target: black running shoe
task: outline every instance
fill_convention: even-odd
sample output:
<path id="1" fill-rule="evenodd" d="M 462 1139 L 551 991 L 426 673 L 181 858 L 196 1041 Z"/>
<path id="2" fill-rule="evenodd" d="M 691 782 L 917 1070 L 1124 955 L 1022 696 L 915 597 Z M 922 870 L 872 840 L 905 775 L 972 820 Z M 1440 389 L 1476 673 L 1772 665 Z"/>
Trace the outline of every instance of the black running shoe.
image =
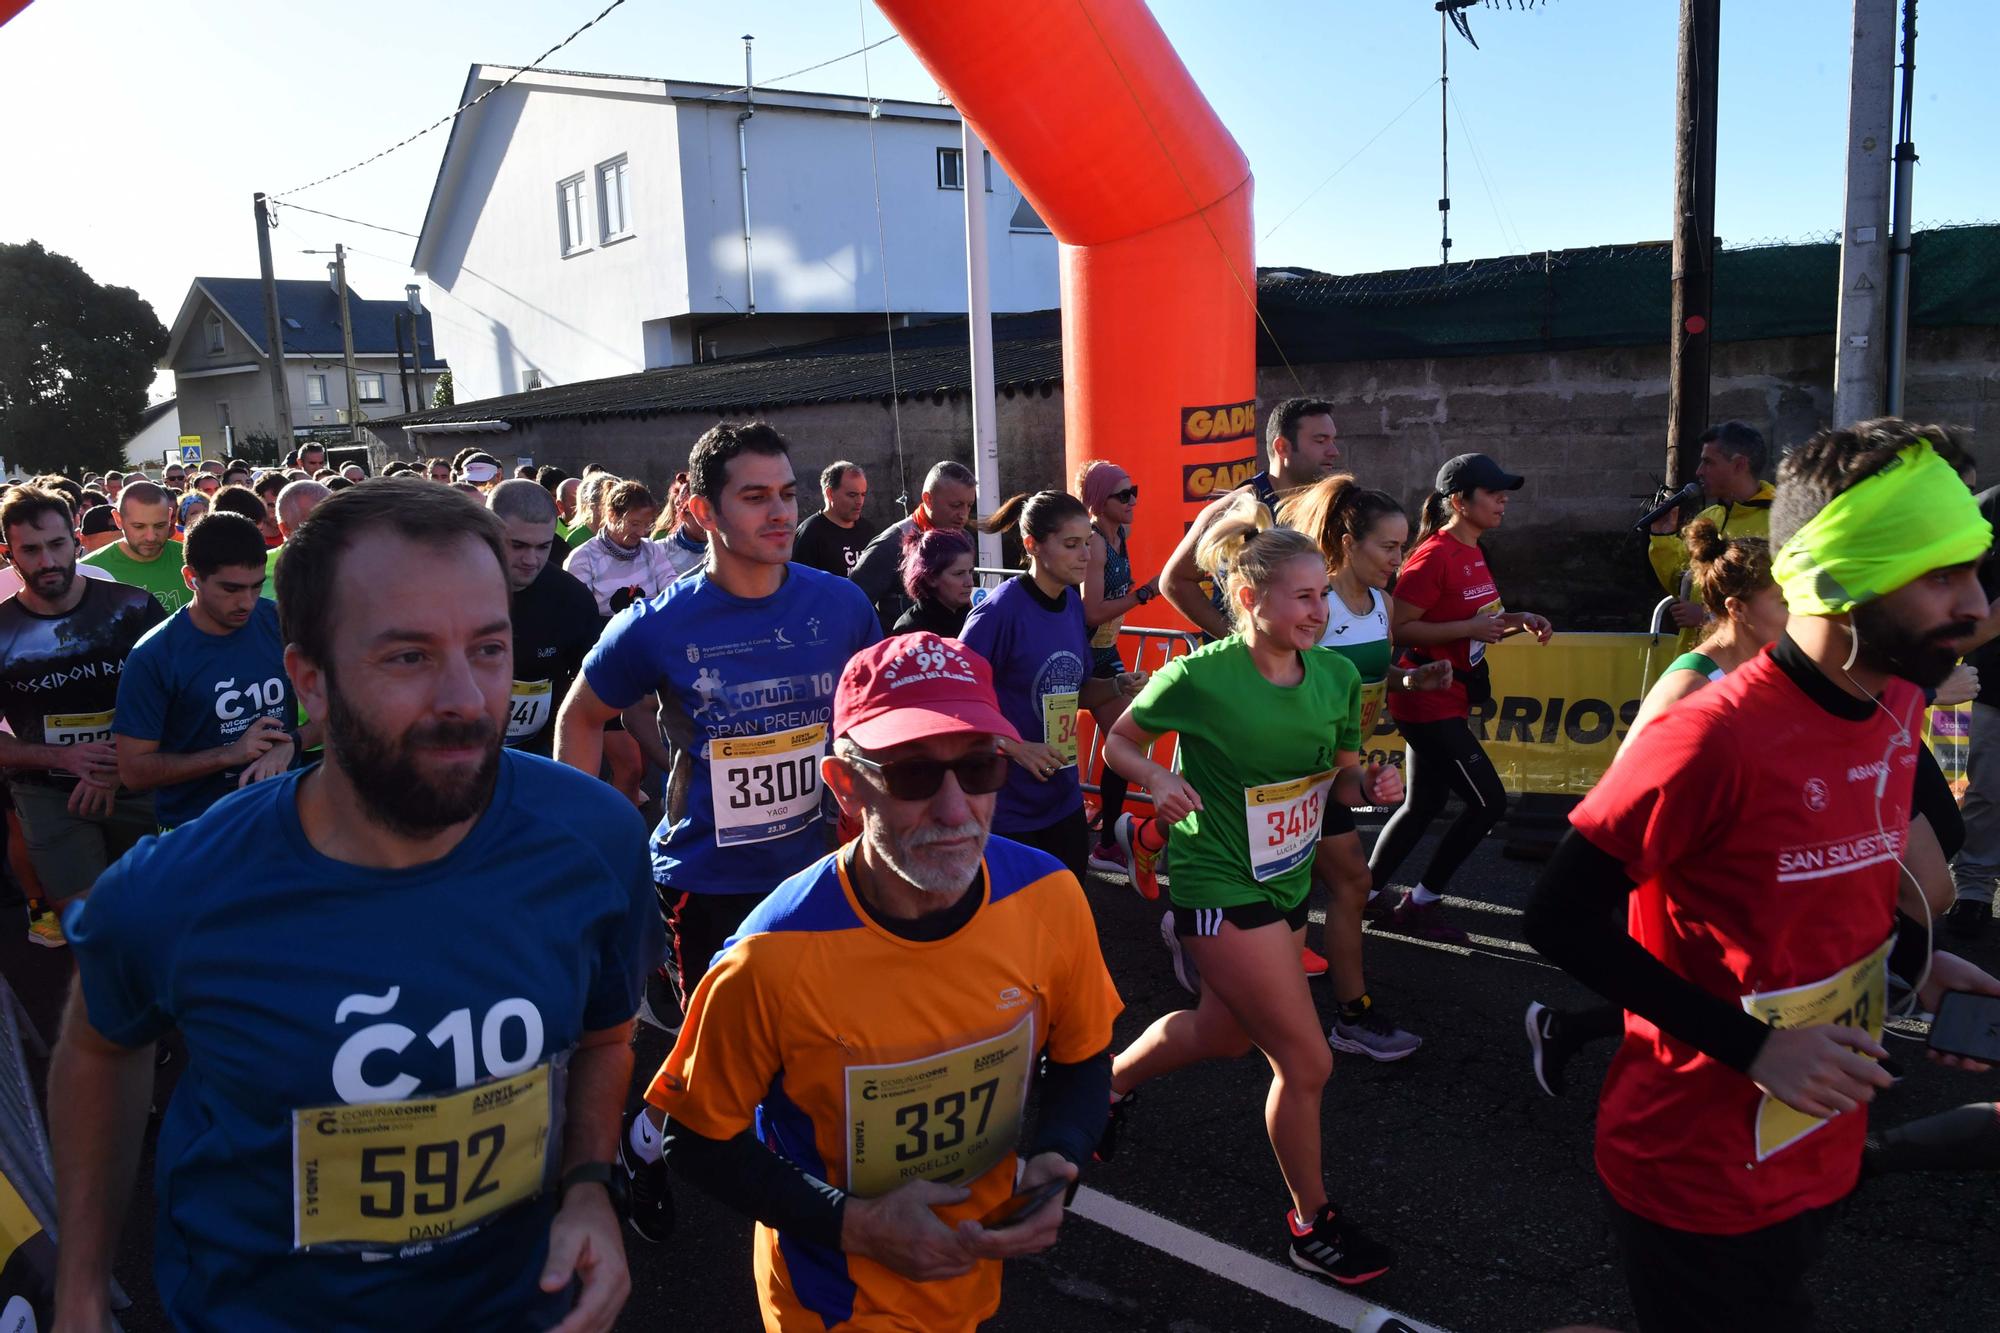
<path id="1" fill-rule="evenodd" d="M 1394 1263 L 1394 1254 L 1388 1247 L 1367 1237 L 1350 1221 L 1340 1215 L 1330 1201 L 1322 1206 L 1309 1228 L 1302 1231 L 1293 1210 L 1286 1211 L 1290 1258 L 1295 1266 L 1307 1271 L 1320 1273 L 1345 1286 L 1359 1285 L 1385 1274 Z"/>
<path id="2" fill-rule="evenodd" d="M 630 1135 L 633 1117 L 642 1112 L 632 1112 L 622 1120 L 618 1146 L 618 1166 L 625 1174 L 628 1182 L 626 1219 L 633 1232 L 648 1243 L 661 1244 L 671 1235 L 675 1224 L 675 1210 L 664 1157 L 648 1164 L 631 1148 Z"/>
<path id="3" fill-rule="evenodd" d="M 1538 1002 L 1531 1002 L 1525 1013 L 1525 1028 L 1531 1048 L 1533 1072 L 1538 1084 L 1548 1096 L 1560 1098 L 1564 1091 L 1564 1068 L 1577 1048 L 1577 1043 L 1566 1033 L 1564 1017 L 1561 1013 Z"/>
<path id="4" fill-rule="evenodd" d="M 1984 936 L 1993 919 L 1992 907 L 1989 903 L 1960 897 L 1944 914 L 1944 927 L 1956 939 L 1968 941 L 1980 939 Z"/>
<path id="5" fill-rule="evenodd" d="M 1129 1092 L 1110 1103 L 1108 1118 L 1098 1145 L 1093 1154 L 1093 1161 L 1108 1162 L 1114 1159 L 1118 1150 L 1119 1137 L 1123 1128 L 1125 1116 L 1136 1101 L 1136 1094 Z"/>

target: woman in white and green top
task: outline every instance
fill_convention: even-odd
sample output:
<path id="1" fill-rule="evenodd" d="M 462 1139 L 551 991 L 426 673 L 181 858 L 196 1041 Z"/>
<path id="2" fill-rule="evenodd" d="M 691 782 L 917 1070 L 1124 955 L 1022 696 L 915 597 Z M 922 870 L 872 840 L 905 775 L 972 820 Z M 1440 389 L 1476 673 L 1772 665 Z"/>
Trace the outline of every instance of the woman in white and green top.
<path id="1" fill-rule="evenodd" d="M 1293 495 L 1279 506 L 1279 520 L 1315 539 L 1329 570 L 1328 622 L 1320 642 L 1354 664 L 1362 680 L 1361 750 L 1367 755 L 1389 690 L 1442 689 L 1452 682 L 1450 663 L 1440 659 L 1412 669 L 1394 666 L 1386 588 L 1402 563 L 1410 532 L 1409 518 L 1392 495 L 1363 488 L 1350 474 L 1334 474 Z M 1334 1049 L 1386 1062 L 1404 1058 L 1420 1048 L 1422 1039 L 1392 1023 L 1369 994 L 1363 968 L 1363 915 L 1373 881 L 1353 818 L 1343 809 L 1330 808 L 1314 858 L 1314 876 L 1330 890 L 1322 943 L 1339 1008 L 1327 1038 Z"/>
<path id="2" fill-rule="evenodd" d="M 1313 857 L 1329 805 L 1390 804 L 1402 798 L 1396 770 L 1360 762 L 1360 676 L 1346 658 L 1318 647 L 1327 619 L 1325 559 L 1311 539 L 1289 528 L 1268 528 L 1269 512 L 1248 493 L 1210 527 L 1199 548 L 1199 564 L 1220 582 L 1238 633 L 1171 661 L 1154 675 L 1107 738 L 1106 761 L 1151 793 L 1159 819 L 1173 823 L 1172 941 L 1198 965 L 1202 982 L 1197 1007 L 1164 1015 L 1113 1060 L 1113 1134 L 1137 1085 L 1193 1063 L 1262 1049 L 1274 1072 L 1264 1119 L 1291 1197 L 1286 1233 L 1293 1263 L 1351 1285 L 1386 1272 L 1392 1257 L 1329 1204 L 1322 1172 L 1321 1102 L 1332 1061 L 1299 960 Z M 1156 737 L 1178 732 L 1182 776 L 1148 757 Z"/>

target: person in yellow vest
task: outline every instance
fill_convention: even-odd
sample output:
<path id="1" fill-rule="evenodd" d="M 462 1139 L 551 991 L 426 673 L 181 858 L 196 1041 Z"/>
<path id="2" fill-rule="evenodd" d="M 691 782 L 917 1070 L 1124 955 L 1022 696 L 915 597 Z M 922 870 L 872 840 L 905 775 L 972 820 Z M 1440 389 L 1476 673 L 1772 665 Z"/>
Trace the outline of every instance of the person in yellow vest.
<path id="1" fill-rule="evenodd" d="M 1730 420 L 1710 427 L 1700 436 L 1701 452 L 1695 475 L 1705 497 L 1714 502 L 1695 516 L 1713 522 L 1722 538 L 1756 537 L 1769 539 L 1769 511 L 1775 493 L 1770 482 L 1759 479 L 1768 462 L 1768 450 L 1762 433 L 1743 421 Z M 1674 511 L 1652 524 L 1648 558 L 1664 590 L 1676 599 L 1671 613 L 1689 647 L 1709 614 L 1699 600 L 1691 599 L 1682 585 L 1688 563 L 1687 548 L 1679 536 L 1683 523 Z"/>

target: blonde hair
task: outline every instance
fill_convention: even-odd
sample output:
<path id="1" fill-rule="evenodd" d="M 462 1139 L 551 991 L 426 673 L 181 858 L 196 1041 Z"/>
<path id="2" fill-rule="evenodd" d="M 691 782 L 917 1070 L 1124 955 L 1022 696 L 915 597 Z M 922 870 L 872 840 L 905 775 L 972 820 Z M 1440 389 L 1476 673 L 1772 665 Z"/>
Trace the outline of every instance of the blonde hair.
<path id="1" fill-rule="evenodd" d="M 1222 587 L 1224 609 L 1238 633 L 1248 628 L 1236 590 L 1246 586 L 1258 591 L 1270 586 L 1283 564 L 1300 557 L 1309 557 L 1324 566 L 1324 556 L 1315 540 L 1292 528 L 1273 526 L 1269 509 L 1247 491 L 1233 496 L 1218 514 L 1196 549 L 1198 566 Z"/>

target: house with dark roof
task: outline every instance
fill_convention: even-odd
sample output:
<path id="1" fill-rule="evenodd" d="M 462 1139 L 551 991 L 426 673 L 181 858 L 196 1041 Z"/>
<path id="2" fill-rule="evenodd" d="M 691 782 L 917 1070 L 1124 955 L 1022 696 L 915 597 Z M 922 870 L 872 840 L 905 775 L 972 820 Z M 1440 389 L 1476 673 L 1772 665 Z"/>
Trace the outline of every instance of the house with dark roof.
<path id="1" fill-rule="evenodd" d="M 329 281 L 277 280 L 285 375 L 295 436 L 345 438 L 355 416 L 366 421 L 428 407 L 439 376 L 448 368 L 435 346 L 428 311 L 413 316 L 406 301 L 368 300 L 348 289 L 348 313 L 353 339 L 357 403 L 349 404 L 344 360 L 339 296 Z M 174 373 L 181 434 L 201 436 L 206 457 L 222 457 L 246 436 L 279 434 L 268 369 L 270 363 L 261 282 L 255 278 L 197 277 L 174 320 L 162 366 Z"/>

